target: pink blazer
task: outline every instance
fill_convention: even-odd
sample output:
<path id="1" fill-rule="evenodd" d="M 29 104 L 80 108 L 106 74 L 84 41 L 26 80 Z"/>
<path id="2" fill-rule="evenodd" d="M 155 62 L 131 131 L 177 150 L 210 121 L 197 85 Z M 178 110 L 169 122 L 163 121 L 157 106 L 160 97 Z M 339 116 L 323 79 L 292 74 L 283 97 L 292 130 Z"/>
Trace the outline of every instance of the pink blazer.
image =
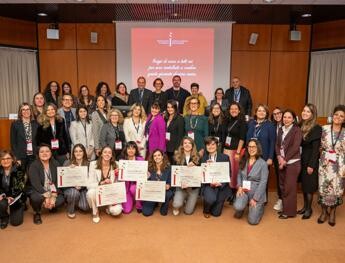
<path id="1" fill-rule="evenodd" d="M 158 114 L 151 123 L 148 136 L 148 150 L 151 154 L 154 150 L 159 149 L 165 152 L 166 150 L 166 125 L 163 117 L 159 114 Z M 146 123 L 148 123 L 153 115 L 149 114 L 148 118 Z"/>

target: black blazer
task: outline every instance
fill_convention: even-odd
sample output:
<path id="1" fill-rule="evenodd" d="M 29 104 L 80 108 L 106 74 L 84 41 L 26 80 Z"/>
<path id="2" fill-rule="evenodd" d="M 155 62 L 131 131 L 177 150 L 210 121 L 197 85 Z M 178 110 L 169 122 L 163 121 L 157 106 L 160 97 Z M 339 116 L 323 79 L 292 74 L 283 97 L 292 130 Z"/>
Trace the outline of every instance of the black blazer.
<path id="1" fill-rule="evenodd" d="M 322 129 L 318 124 L 311 129 L 309 133 L 304 140 L 304 138 L 303 137 L 301 145 L 302 149 L 301 159 L 302 169 L 302 171 L 306 170 L 308 166 L 309 167 L 314 168 L 312 169 L 317 170 L 319 166 L 319 152 L 321 141 Z"/>
<path id="2" fill-rule="evenodd" d="M 138 88 L 131 90 L 129 97 L 128 104 L 128 105 L 132 105 L 135 103 L 141 103 L 144 108 L 147 115 L 150 111 L 150 109 L 152 102 L 151 103 L 152 96 L 152 91 L 149 90 L 145 88 L 143 93 L 142 100 L 140 100 L 139 88 Z"/>
<path id="3" fill-rule="evenodd" d="M 0 195 L 5 193 L 7 197 L 12 197 L 14 198 L 24 191 L 25 183 L 25 174 L 22 170 L 21 166 L 19 165 L 14 165 L 11 170 L 10 173 L 10 177 L 9 188 L 7 192 L 2 186 L 2 183 L 3 177 L 5 174 L 3 167 L 0 167 Z"/>
<path id="4" fill-rule="evenodd" d="M 128 104 L 124 101 L 118 97 L 117 96 L 113 96 L 115 97 L 112 97 L 111 104 L 112 102 L 112 106 L 127 106 Z"/>
<path id="5" fill-rule="evenodd" d="M 242 107 L 244 111 L 244 114 L 247 115 L 251 116 L 252 106 L 252 99 L 250 93 L 250 91 L 246 88 L 242 86 L 240 86 L 240 98 L 239 103 Z M 226 90 L 224 98 L 225 97 L 229 102 L 230 105 L 234 100 L 234 88 L 232 87 L 227 90 Z"/>
<path id="6" fill-rule="evenodd" d="M 32 188 L 32 190 L 41 194 L 43 194 L 47 191 L 44 190 L 45 175 L 44 172 L 44 168 L 42 162 L 39 160 L 35 160 L 31 165 L 29 169 L 28 175 Z M 49 162 L 49 166 L 52 178 L 52 181 L 56 187 L 58 193 L 62 193 L 62 189 L 57 187 L 57 168 L 60 164 L 53 158 L 51 158 Z"/>
<path id="7" fill-rule="evenodd" d="M 46 106 L 48 103 L 52 103 L 56 105 L 57 108 L 58 106 L 59 97 L 57 96 L 56 100 L 54 99 L 50 92 L 46 92 L 48 93 L 44 94 L 45 98 Z"/>
<path id="8" fill-rule="evenodd" d="M 191 96 L 190 92 L 185 89 L 181 87 L 179 93 L 178 91 L 176 96 L 176 91 L 174 94 L 174 90 L 173 87 L 172 87 L 167 90 L 166 91 L 167 100 L 173 100 L 178 101 L 178 109 L 180 114 L 184 113 L 183 112 L 184 105 L 187 98 L 187 97 Z"/>
<path id="9" fill-rule="evenodd" d="M 174 152 L 179 146 L 183 137 L 184 137 L 184 119 L 181 115 L 177 114 L 173 119 L 170 124 L 165 131 L 170 133 L 170 141 L 167 141 L 166 146 L 166 151 L 169 152 Z"/>
<path id="10" fill-rule="evenodd" d="M 11 149 L 15 156 L 18 160 L 21 160 L 26 158 L 26 140 L 24 126 L 22 120 L 17 120 L 11 124 L 10 135 L 10 137 Z M 31 122 L 32 136 L 33 154 L 34 156 L 37 152 L 37 143 L 36 138 L 37 134 L 38 124 L 36 120 L 32 120 Z"/>
<path id="11" fill-rule="evenodd" d="M 52 151 L 52 152 L 54 156 L 59 155 L 64 155 L 68 153 L 69 152 L 68 143 L 68 136 L 66 132 L 65 127 L 64 121 L 63 119 L 60 121 L 56 120 L 55 122 L 56 128 L 56 134 L 55 138 L 59 140 L 59 149 L 53 150 Z M 41 125 L 39 125 L 37 131 L 36 139 L 37 143 L 38 146 L 43 143 L 48 145 L 51 146 L 51 140 L 54 139 L 54 138 L 51 125 L 50 125 L 46 128 L 45 128 Z"/>
<path id="12" fill-rule="evenodd" d="M 224 119 L 223 118 L 223 123 L 218 125 L 217 126 L 217 122 L 214 124 L 208 122 L 209 128 L 209 136 L 214 136 L 219 138 L 220 148 L 221 152 L 223 149 L 224 144 L 227 134 L 226 128 L 227 128 L 226 124 L 226 120 Z"/>
<path id="13" fill-rule="evenodd" d="M 152 92 L 151 97 L 151 104 L 153 104 L 155 102 L 159 103 L 160 107 L 160 112 L 162 112 L 166 111 L 167 103 L 167 97 L 166 92 L 162 91 L 161 93 Z"/>

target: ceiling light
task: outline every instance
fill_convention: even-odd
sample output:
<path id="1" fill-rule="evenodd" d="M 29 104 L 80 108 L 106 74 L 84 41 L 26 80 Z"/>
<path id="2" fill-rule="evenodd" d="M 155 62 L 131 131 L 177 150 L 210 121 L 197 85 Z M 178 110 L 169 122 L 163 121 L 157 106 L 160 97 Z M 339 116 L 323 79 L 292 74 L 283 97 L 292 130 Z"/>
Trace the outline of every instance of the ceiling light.
<path id="1" fill-rule="evenodd" d="M 85 1 L 83 0 L 75 0 L 75 2 L 79 2 L 80 3 Z"/>
<path id="2" fill-rule="evenodd" d="M 276 0 L 263 0 L 263 2 L 268 3 L 272 3 Z"/>
<path id="3" fill-rule="evenodd" d="M 48 15 L 45 13 L 41 12 L 36 15 L 43 17 L 46 17 Z"/>
<path id="4" fill-rule="evenodd" d="M 301 15 L 301 17 L 306 18 L 310 17 L 313 15 L 309 13 L 305 13 Z"/>

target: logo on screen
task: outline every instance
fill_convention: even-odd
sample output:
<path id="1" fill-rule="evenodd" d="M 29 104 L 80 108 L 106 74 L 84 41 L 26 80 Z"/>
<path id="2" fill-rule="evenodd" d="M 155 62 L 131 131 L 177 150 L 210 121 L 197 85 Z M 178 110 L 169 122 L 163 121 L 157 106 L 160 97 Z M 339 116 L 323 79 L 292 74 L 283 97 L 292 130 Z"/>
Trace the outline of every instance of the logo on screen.
<path id="1" fill-rule="evenodd" d="M 189 41 L 187 40 L 182 40 L 174 39 L 173 37 L 173 33 L 171 32 L 169 32 L 168 39 L 158 40 L 157 41 L 158 44 L 163 45 L 169 45 L 167 46 L 171 47 L 175 45 L 183 45 Z"/>

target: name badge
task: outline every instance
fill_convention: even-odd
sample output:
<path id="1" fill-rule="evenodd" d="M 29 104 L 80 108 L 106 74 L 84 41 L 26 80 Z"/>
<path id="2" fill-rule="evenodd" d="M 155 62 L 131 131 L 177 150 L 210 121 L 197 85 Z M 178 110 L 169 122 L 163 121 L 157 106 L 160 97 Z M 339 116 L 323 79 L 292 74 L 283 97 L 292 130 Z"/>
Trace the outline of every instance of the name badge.
<path id="1" fill-rule="evenodd" d="M 252 190 L 251 189 L 251 181 L 245 180 L 243 180 L 242 184 L 242 188 L 248 191 Z"/>
<path id="2" fill-rule="evenodd" d="M 54 150 L 59 149 L 59 143 L 58 139 L 52 139 L 51 142 L 51 148 Z"/>
<path id="3" fill-rule="evenodd" d="M 169 141 L 170 141 L 171 136 L 170 132 L 166 132 L 166 140 Z"/>
<path id="4" fill-rule="evenodd" d="M 188 137 L 192 138 L 194 141 L 194 132 L 192 131 L 188 131 L 187 135 L 188 133 Z"/>
<path id="5" fill-rule="evenodd" d="M 325 158 L 329 161 L 335 163 L 336 163 L 336 158 L 337 160 L 336 153 L 334 150 L 329 150 L 331 151 L 326 152 L 326 154 Z"/>
<path id="6" fill-rule="evenodd" d="M 218 140 L 218 144 L 220 142 L 220 138 L 218 137 L 214 137 Z"/>
<path id="7" fill-rule="evenodd" d="M 231 142 L 232 138 L 228 136 L 227 135 L 225 145 L 229 147 L 231 144 Z"/>
<path id="8" fill-rule="evenodd" d="M 122 141 L 118 140 L 116 140 L 115 143 L 115 150 L 122 150 Z"/>
<path id="9" fill-rule="evenodd" d="M 50 189 L 52 193 L 57 193 L 57 191 L 55 185 L 52 183 L 50 183 Z"/>
<path id="10" fill-rule="evenodd" d="M 280 149 L 280 154 L 282 157 L 286 157 L 285 156 L 284 148 L 282 146 Z"/>
<path id="11" fill-rule="evenodd" d="M 27 141 L 27 145 L 26 143 L 27 147 L 26 148 L 27 152 L 33 152 L 33 148 L 32 141 Z"/>
<path id="12" fill-rule="evenodd" d="M 147 142 L 149 138 L 149 137 L 148 133 L 146 136 L 145 134 L 145 138 Z"/>

